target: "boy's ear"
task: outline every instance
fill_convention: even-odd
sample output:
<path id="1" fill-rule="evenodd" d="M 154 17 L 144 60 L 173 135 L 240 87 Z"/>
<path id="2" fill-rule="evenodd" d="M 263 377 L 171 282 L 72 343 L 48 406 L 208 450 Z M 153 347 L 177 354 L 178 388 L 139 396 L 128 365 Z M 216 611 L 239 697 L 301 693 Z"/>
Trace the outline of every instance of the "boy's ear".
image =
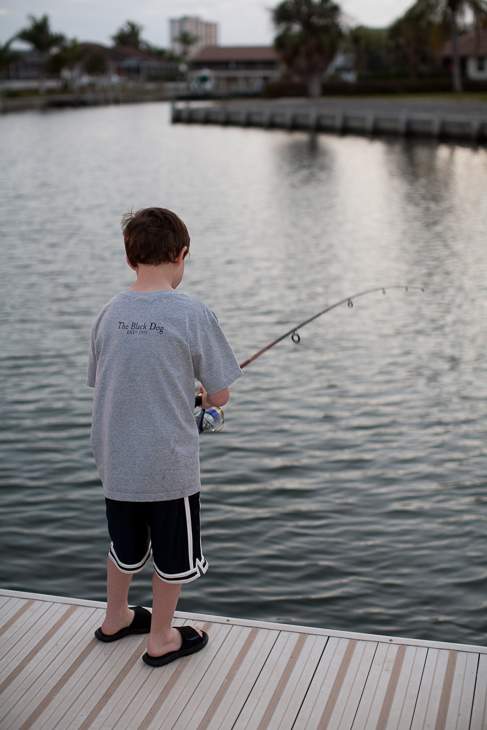
<path id="1" fill-rule="evenodd" d="M 184 259 L 185 255 L 188 250 L 188 246 L 184 246 L 179 253 L 175 262 L 177 266 L 181 265 Z"/>
<path id="2" fill-rule="evenodd" d="M 131 264 L 127 255 L 126 256 L 126 261 L 128 265 L 132 270 L 137 271 L 137 267 L 135 267 Z"/>

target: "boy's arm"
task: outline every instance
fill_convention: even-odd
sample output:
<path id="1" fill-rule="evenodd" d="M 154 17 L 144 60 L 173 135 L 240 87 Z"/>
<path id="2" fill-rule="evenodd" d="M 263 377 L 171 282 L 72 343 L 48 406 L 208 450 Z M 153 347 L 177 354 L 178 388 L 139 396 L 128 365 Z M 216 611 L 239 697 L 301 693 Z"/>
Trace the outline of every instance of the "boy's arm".
<path id="1" fill-rule="evenodd" d="M 202 398 L 201 407 L 206 410 L 211 407 L 221 407 L 227 403 L 230 396 L 230 392 L 228 387 L 216 393 L 212 394 L 208 394 L 204 387 L 201 384 L 197 394 L 203 397 Z"/>

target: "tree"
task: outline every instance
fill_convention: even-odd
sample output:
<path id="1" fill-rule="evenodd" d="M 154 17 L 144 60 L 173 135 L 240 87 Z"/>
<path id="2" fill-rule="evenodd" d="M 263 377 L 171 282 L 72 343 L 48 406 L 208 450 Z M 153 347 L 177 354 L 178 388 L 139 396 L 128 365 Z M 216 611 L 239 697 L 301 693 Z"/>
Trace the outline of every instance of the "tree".
<path id="1" fill-rule="evenodd" d="M 314 97 L 321 95 L 321 78 L 336 54 L 339 42 L 343 34 L 341 26 L 342 14 L 340 7 L 331 0 L 283 0 L 272 12 L 272 21 L 277 32 L 274 44 L 289 69 L 306 80 L 309 96 Z"/>
<path id="2" fill-rule="evenodd" d="M 414 81 L 417 77 L 419 63 L 428 64 L 437 62 L 441 49 L 446 39 L 445 24 L 435 22 L 427 12 L 416 4 L 407 10 L 405 14 L 391 25 L 388 30 L 388 35 L 391 53 L 395 63 L 409 68 L 409 75 Z"/>
<path id="3" fill-rule="evenodd" d="M 452 75 L 453 91 L 458 92 L 462 91 L 462 86 L 458 48 L 458 37 L 460 22 L 466 20 L 471 15 L 477 28 L 481 28 L 487 21 L 487 0 L 417 0 L 408 12 L 415 13 L 419 16 L 425 17 L 435 24 L 447 23 L 450 29 L 450 35 L 452 50 Z"/>
<path id="4" fill-rule="evenodd" d="M 125 46 L 129 46 L 140 49 L 143 44 L 142 36 L 141 35 L 144 27 L 132 21 L 126 21 L 124 25 L 118 30 L 116 34 L 111 37 L 115 45 Z"/>
<path id="5" fill-rule="evenodd" d="M 50 56 L 47 65 L 48 70 L 59 75 L 65 68 L 69 74 L 70 85 L 73 89 L 76 84 L 77 75 L 81 63 L 87 52 L 85 48 L 78 43 L 77 39 L 73 39 L 64 41 L 57 52 Z"/>
<path id="6" fill-rule="evenodd" d="M 143 50 L 150 55 L 154 56 L 160 60 L 173 61 L 178 61 L 180 57 L 171 50 L 168 50 L 151 44 L 150 42 L 144 41 L 143 46 Z"/>
<path id="7" fill-rule="evenodd" d="M 17 61 L 19 57 L 19 53 L 12 51 L 10 47 L 12 42 L 16 38 L 11 38 L 4 44 L 0 44 L 0 78 L 3 80 L 5 77 L 7 72 L 10 65 Z"/>
<path id="8" fill-rule="evenodd" d="M 13 37 L 5 43 L 0 45 L 0 80 L 4 80 L 7 74 L 10 65 L 19 59 L 19 54 L 11 50 L 10 46 L 14 39 Z M 0 113 L 3 108 L 3 99 L 5 91 L 3 83 L 0 89 Z"/>
<path id="9" fill-rule="evenodd" d="M 101 50 L 93 49 L 88 51 L 83 62 L 83 68 L 86 73 L 91 76 L 102 76 L 108 72 L 109 68 L 107 57 Z"/>
<path id="10" fill-rule="evenodd" d="M 30 44 L 38 53 L 40 58 L 41 72 L 40 92 L 43 93 L 45 89 L 45 67 L 50 55 L 54 49 L 60 47 L 64 40 L 64 35 L 53 33 L 50 27 L 49 16 L 46 14 L 39 18 L 29 14 L 30 25 L 19 32 L 16 37 Z"/>
<path id="11" fill-rule="evenodd" d="M 189 56 L 192 48 L 196 43 L 199 39 L 199 36 L 194 35 L 186 31 L 181 31 L 179 35 L 176 39 L 176 43 L 177 42 L 181 48 L 180 56 L 183 62 L 187 62 Z"/>
<path id="12" fill-rule="evenodd" d="M 364 26 L 357 26 L 351 29 L 346 40 L 346 47 L 352 51 L 355 57 L 356 70 L 358 74 L 366 74 L 384 70 L 387 66 L 387 48 L 388 44 L 387 29 L 377 28 L 372 28 Z"/>

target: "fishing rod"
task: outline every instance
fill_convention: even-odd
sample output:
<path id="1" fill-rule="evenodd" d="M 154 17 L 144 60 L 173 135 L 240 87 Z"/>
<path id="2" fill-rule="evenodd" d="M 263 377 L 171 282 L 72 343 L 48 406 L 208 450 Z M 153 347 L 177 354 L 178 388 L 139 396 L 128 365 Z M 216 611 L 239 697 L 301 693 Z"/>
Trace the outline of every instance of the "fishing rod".
<path id="1" fill-rule="evenodd" d="M 353 301 L 361 297 L 377 292 L 381 292 L 385 295 L 388 290 L 397 289 L 403 290 L 407 292 L 414 290 L 424 291 L 424 288 L 418 286 L 394 285 L 393 286 L 372 288 L 342 299 L 325 308 L 287 331 L 264 347 L 259 350 L 249 358 L 239 365 L 242 369 L 254 361 L 263 354 L 285 339 L 290 336 L 295 345 L 299 343 L 301 339 L 298 330 L 302 328 L 319 317 L 336 308 L 346 303 L 350 309 L 354 307 Z M 223 412 L 220 408 L 213 408 L 199 411 L 195 416 L 199 431 L 220 431 L 223 427 Z"/>
<path id="2" fill-rule="evenodd" d="M 346 303 L 347 303 L 349 308 L 353 307 L 353 300 L 372 293 L 380 291 L 385 295 L 387 290 L 396 289 L 404 290 L 407 292 L 411 289 L 425 291 L 422 287 L 398 285 L 387 287 L 379 287 L 363 291 L 351 296 L 345 298 L 329 306 L 292 328 L 272 342 L 267 345 L 242 363 L 239 367 L 242 369 L 290 335 L 293 342 L 297 344 L 300 342 L 300 336 L 298 330 L 328 312 Z"/>

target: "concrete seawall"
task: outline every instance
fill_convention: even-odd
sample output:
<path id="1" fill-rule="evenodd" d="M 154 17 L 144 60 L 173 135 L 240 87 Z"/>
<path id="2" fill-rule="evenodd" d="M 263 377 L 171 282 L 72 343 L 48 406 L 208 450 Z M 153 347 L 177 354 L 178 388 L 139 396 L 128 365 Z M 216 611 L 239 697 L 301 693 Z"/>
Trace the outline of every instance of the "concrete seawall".
<path id="1" fill-rule="evenodd" d="M 460 139 L 474 143 L 487 143 L 487 103 L 436 102 L 429 100 L 325 99 L 314 101 L 293 100 L 245 103 L 241 102 L 213 105 L 172 105 L 172 123 L 230 125 L 234 126 L 271 128 L 343 134 L 417 136 L 440 138 Z"/>
<path id="2" fill-rule="evenodd" d="M 42 110 L 83 107 L 114 105 L 167 101 L 173 101 L 174 97 L 161 91 L 151 93 L 103 92 L 91 93 L 44 95 L 29 96 L 13 98 L 0 98 L 0 113 L 15 112 L 33 110 Z"/>

